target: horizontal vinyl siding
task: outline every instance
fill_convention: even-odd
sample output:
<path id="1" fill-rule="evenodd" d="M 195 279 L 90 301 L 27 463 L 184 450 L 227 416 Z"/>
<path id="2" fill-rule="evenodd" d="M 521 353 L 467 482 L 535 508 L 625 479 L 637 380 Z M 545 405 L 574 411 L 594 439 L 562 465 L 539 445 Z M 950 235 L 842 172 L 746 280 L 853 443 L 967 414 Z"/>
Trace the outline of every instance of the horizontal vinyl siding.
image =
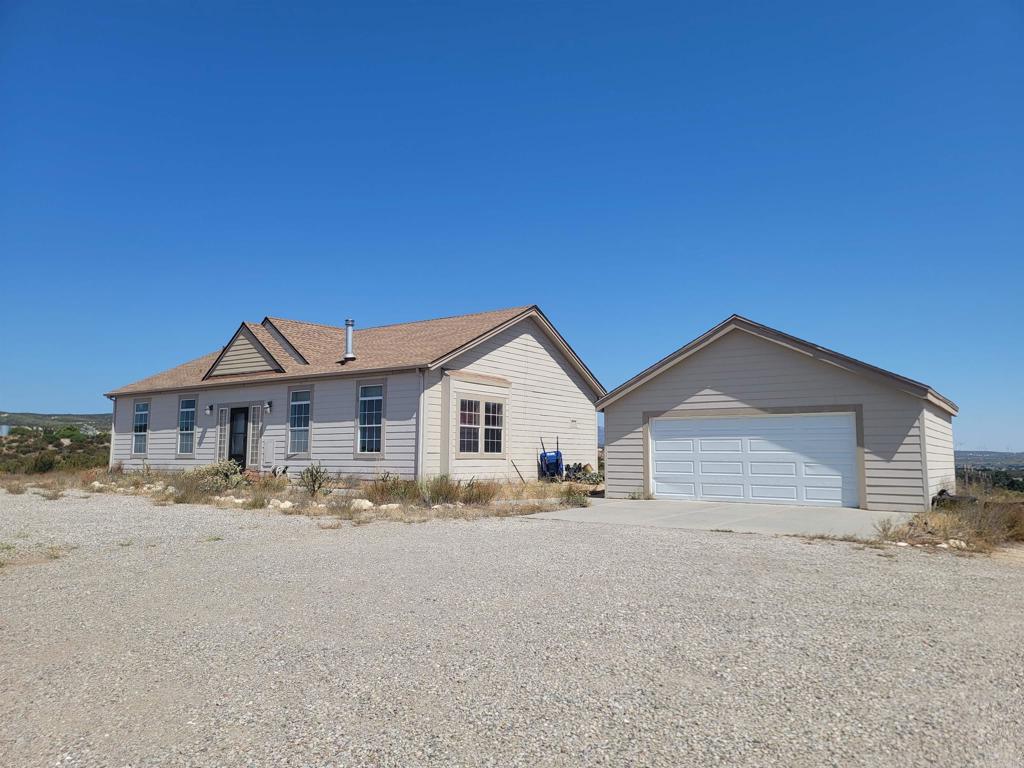
<path id="1" fill-rule="evenodd" d="M 933 496 L 943 489 L 955 494 L 956 486 L 954 446 L 952 423 L 952 417 L 927 403 L 924 410 L 924 423 L 926 446 L 926 459 L 928 478 L 929 497 Z"/>
<path id="2" fill-rule="evenodd" d="M 643 490 L 644 453 L 642 422 L 644 411 L 687 410 L 738 407 L 770 408 L 861 404 L 863 410 L 865 489 L 868 508 L 898 511 L 916 511 L 922 507 L 923 483 L 920 425 L 921 400 L 863 376 L 856 375 L 736 329 L 607 407 L 605 414 L 607 495 L 620 498 Z"/>
<path id="3" fill-rule="evenodd" d="M 434 370 L 425 372 L 424 391 L 424 411 L 425 415 L 424 436 L 424 476 L 435 476 L 441 473 L 442 419 L 442 386 L 443 375 L 441 371 Z"/>
<path id="4" fill-rule="evenodd" d="M 519 479 L 516 466 L 526 480 L 535 479 L 542 437 L 548 450 L 554 450 L 557 441 L 567 463 L 597 464 L 597 423 L 593 395 L 584 381 L 544 332 L 531 318 L 513 326 L 452 361 L 446 368 L 498 377 L 508 381 L 508 388 L 450 378 L 448 407 L 451 415 L 447 437 L 443 433 L 443 384 L 439 382 L 429 390 L 432 413 L 428 420 L 428 453 L 439 456 L 437 463 L 430 457 L 425 463 L 427 467 L 439 466 L 442 440 L 449 440 L 449 473 L 457 478 L 493 477 L 515 481 Z M 488 392 L 507 400 L 505 459 L 459 457 L 457 441 L 458 434 L 457 395 L 461 393 L 480 393 L 483 400 Z"/>
<path id="5" fill-rule="evenodd" d="M 211 372 L 211 375 L 219 375 L 258 372 L 276 370 L 271 361 L 258 349 L 247 331 L 243 331 L 234 340 Z"/>
<path id="6" fill-rule="evenodd" d="M 263 415 L 263 445 L 275 451 L 273 465 L 288 465 L 290 474 L 295 474 L 310 464 L 320 463 L 332 472 L 371 478 L 385 471 L 413 478 L 415 471 L 415 429 L 419 392 L 419 375 L 414 373 L 387 376 L 384 434 L 384 455 L 378 458 L 357 457 L 355 453 L 355 424 L 357 379 L 352 378 L 319 380 L 307 386 L 313 392 L 310 459 L 295 459 L 286 457 L 289 386 L 264 384 L 233 388 L 220 388 L 195 393 L 197 400 L 195 457 L 176 457 L 178 394 L 159 394 L 148 398 L 151 404 L 149 447 L 146 458 L 130 456 L 133 397 L 118 398 L 112 459 L 130 469 L 140 469 L 144 463 L 155 469 L 174 470 L 212 463 L 216 460 L 218 434 L 217 413 L 220 406 L 272 401 L 272 411 Z M 306 384 L 291 382 L 291 389 L 304 389 Z M 206 415 L 205 409 L 210 403 L 214 406 L 212 415 Z"/>

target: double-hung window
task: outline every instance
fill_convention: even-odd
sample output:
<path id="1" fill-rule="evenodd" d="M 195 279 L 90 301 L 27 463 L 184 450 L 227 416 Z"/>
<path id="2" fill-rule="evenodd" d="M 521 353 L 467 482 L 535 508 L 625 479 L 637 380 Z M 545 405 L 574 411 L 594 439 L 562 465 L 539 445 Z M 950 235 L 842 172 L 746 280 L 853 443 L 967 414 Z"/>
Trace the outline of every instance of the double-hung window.
<path id="1" fill-rule="evenodd" d="M 144 455 L 147 451 L 150 408 L 150 403 L 148 402 L 137 402 L 134 404 L 132 453 L 136 455 Z"/>
<path id="2" fill-rule="evenodd" d="M 459 403 L 459 452 L 465 454 L 477 454 L 482 453 L 495 455 L 503 453 L 504 437 L 504 403 L 499 402 L 460 398 Z"/>
<path id="3" fill-rule="evenodd" d="M 484 453 L 501 454 L 503 449 L 503 404 L 495 402 L 484 402 L 484 436 L 483 447 Z"/>
<path id="4" fill-rule="evenodd" d="M 460 453 L 478 453 L 480 441 L 480 400 L 460 399 L 459 414 L 459 449 Z"/>
<path id="5" fill-rule="evenodd" d="M 179 402 L 178 427 L 178 453 L 184 455 L 194 454 L 195 442 L 196 399 L 192 398 L 181 398 Z"/>
<path id="6" fill-rule="evenodd" d="M 308 454 L 310 449 L 310 429 L 311 391 L 307 390 L 291 391 L 290 399 L 289 422 L 289 444 L 288 453 L 292 455 L 301 454 Z"/>
<path id="7" fill-rule="evenodd" d="M 384 407 L 384 385 L 377 384 L 359 386 L 358 407 L 358 453 L 382 453 L 382 445 L 383 413 Z"/>

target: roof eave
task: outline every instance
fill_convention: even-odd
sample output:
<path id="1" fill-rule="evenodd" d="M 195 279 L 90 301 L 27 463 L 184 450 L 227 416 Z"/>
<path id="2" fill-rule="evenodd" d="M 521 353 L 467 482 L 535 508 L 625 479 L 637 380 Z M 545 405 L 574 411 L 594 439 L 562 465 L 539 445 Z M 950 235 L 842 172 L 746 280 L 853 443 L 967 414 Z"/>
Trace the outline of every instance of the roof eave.
<path id="1" fill-rule="evenodd" d="M 406 365 L 375 368 L 364 368 L 353 371 L 332 371 L 313 373 L 296 372 L 292 373 L 281 372 L 265 377 L 245 381 L 227 380 L 232 376 L 248 376 L 253 374 L 230 374 L 203 380 L 201 383 L 193 385 L 179 385 L 138 390 L 116 390 L 103 395 L 108 398 L 127 396 L 138 396 L 162 393 L 201 391 L 236 386 L 256 386 L 281 382 L 304 381 L 312 379 L 345 378 L 354 376 L 413 371 L 427 368 L 426 362 Z"/>

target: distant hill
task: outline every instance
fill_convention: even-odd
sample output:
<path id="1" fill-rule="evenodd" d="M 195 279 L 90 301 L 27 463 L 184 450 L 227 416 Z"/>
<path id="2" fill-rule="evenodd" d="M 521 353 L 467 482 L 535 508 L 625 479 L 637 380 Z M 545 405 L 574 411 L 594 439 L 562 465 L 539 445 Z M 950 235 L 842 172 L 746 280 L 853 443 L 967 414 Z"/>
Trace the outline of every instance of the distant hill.
<path id="1" fill-rule="evenodd" d="M 79 427 L 84 432 L 110 432 L 112 423 L 112 413 L 90 414 L 57 414 L 17 413 L 0 411 L 0 425 L 56 429 L 62 426 L 70 425 Z"/>
<path id="2" fill-rule="evenodd" d="M 963 466 L 975 468 L 1010 469 L 1024 469 L 1024 452 L 976 451 L 955 451 L 955 462 L 958 467 Z"/>

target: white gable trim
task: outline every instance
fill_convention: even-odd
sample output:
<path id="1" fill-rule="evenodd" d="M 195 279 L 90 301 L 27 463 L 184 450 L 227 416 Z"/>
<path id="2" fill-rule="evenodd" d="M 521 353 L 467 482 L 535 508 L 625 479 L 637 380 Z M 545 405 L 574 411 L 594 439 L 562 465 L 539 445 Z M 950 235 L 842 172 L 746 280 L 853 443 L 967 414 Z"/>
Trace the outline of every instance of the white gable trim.
<path id="1" fill-rule="evenodd" d="M 428 364 L 428 370 L 436 370 L 460 355 L 524 320 L 532 318 L 586 382 L 595 396 L 595 400 L 604 396 L 606 391 L 599 381 L 540 310 L 537 306 L 532 306 L 520 314 L 498 325 L 467 343 L 449 352 Z"/>
<path id="2" fill-rule="evenodd" d="M 207 371 L 203 378 L 204 380 L 221 375 L 229 375 L 241 373 L 249 373 L 249 371 L 235 371 L 230 374 L 217 374 L 216 371 L 221 362 L 231 349 L 239 337 L 243 336 L 260 355 L 272 371 L 282 372 L 284 368 L 274 357 L 270 352 L 248 328 L 243 323 L 237 330 Z"/>
<path id="3" fill-rule="evenodd" d="M 926 400 L 952 415 L 956 415 L 958 409 L 956 405 L 925 385 L 767 327 L 734 315 L 725 321 L 642 372 L 605 396 L 597 402 L 598 411 L 603 409 L 729 333 L 736 331 L 744 332 L 854 374 L 869 377 L 916 397 Z"/>

